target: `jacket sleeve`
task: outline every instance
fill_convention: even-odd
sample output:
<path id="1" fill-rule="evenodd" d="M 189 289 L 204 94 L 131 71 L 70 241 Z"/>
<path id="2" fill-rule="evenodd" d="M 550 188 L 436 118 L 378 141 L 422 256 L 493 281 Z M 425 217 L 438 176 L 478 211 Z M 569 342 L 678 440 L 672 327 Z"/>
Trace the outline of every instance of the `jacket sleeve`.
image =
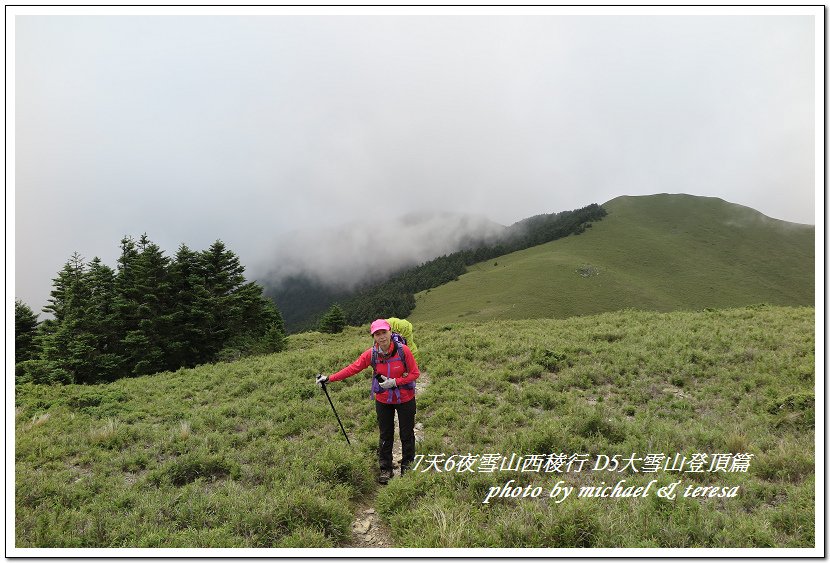
<path id="1" fill-rule="evenodd" d="M 363 352 L 357 360 L 348 366 L 330 376 L 328 381 L 338 381 L 352 376 L 369 367 L 371 363 L 371 348 Z"/>
<path id="2" fill-rule="evenodd" d="M 410 383 L 415 381 L 420 375 L 419 369 L 415 359 L 411 351 L 407 345 L 403 345 L 405 359 L 408 370 L 407 375 L 396 379 L 396 383 L 399 385 Z"/>

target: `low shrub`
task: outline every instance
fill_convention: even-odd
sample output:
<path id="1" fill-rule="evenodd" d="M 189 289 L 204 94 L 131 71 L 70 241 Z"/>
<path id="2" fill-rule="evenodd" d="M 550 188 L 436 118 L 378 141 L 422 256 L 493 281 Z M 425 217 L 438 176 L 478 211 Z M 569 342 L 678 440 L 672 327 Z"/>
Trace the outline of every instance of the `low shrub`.
<path id="1" fill-rule="evenodd" d="M 328 542 L 335 544 L 349 537 L 353 515 L 347 503 L 306 487 L 299 487 L 292 490 L 279 491 L 269 498 L 251 499 L 244 503 L 246 508 L 232 515 L 231 527 L 236 535 L 245 538 L 251 547 L 261 548 L 278 546 L 281 542 L 294 543 L 301 541 L 315 541 L 321 544 L 322 538 L 328 538 Z"/>
<path id="2" fill-rule="evenodd" d="M 323 480 L 334 485 L 345 485 L 349 487 L 355 496 L 367 493 L 373 486 L 373 469 L 374 461 L 368 456 L 345 445 L 341 446 L 332 444 L 316 452 L 308 465 L 308 471 L 317 472 Z"/>
<path id="3" fill-rule="evenodd" d="M 419 502 L 437 493 L 442 480 L 441 475 L 432 473 L 423 473 L 416 470 L 404 479 L 394 479 L 385 487 L 379 491 L 376 500 L 376 504 L 379 514 L 388 519 L 400 513 L 405 514 L 413 510 Z"/>
<path id="4" fill-rule="evenodd" d="M 625 431 L 621 424 L 612 420 L 602 411 L 595 411 L 582 418 L 577 424 L 576 430 L 577 434 L 585 438 L 598 437 L 603 437 L 613 444 L 622 442 L 625 438 Z"/>
<path id="5" fill-rule="evenodd" d="M 601 528 L 597 513 L 588 504 L 578 501 L 565 502 L 553 509 L 547 509 L 537 501 L 525 503 L 511 511 L 504 511 L 495 519 L 493 536 L 490 540 L 493 547 L 540 548 L 587 548 L 595 546 L 601 533 Z"/>
<path id="6" fill-rule="evenodd" d="M 59 367 L 48 361 L 42 360 L 26 360 L 15 365 L 15 384 L 22 384 L 26 383 L 56 385 L 59 384 L 70 384 L 74 381 L 72 374 L 66 370 Z"/>
<path id="7" fill-rule="evenodd" d="M 815 422 L 815 397 L 813 392 L 798 392 L 786 396 L 782 398 L 771 401 L 768 406 L 768 412 L 774 416 L 773 424 L 777 427 L 787 426 L 797 429 L 810 429 L 814 428 Z"/>
<path id="8" fill-rule="evenodd" d="M 167 462 L 149 476 L 149 481 L 157 485 L 167 483 L 177 486 L 182 486 L 200 479 L 212 481 L 229 477 L 234 479 L 239 478 L 241 471 L 239 464 L 226 458 L 221 455 L 202 452 L 186 453 Z"/>
<path id="9" fill-rule="evenodd" d="M 545 368 L 549 372 L 555 373 L 566 367 L 573 365 L 572 363 L 564 353 L 552 351 L 546 348 L 535 348 L 531 355 L 531 360 Z"/>

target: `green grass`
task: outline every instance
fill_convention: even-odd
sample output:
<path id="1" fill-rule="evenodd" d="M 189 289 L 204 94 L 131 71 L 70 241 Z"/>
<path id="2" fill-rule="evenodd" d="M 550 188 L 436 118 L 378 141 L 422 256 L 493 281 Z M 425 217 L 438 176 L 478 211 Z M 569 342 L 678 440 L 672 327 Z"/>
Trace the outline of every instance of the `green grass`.
<path id="1" fill-rule="evenodd" d="M 409 319 L 416 323 L 538 318 L 560 318 L 632 308 L 659 311 L 688 310 L 745 306 L 760 303 L 796 306 L 814 305 L 814 227 L 773 220 L 751 209 L 713 198 L 665 194 L 652 196 L 619 197 L 603 205 L 609 214 L 581 235 L 569 237 L 471 266 L 458 280 L 416 295 L 416 307 Z"/>
<path id="2" fill-rule="evenodd" d="M 481 504 L 489 489 L 514 477 L 519 484 L 549 488 L 560 478 L 574 485 L 598 485 L 601 480 L 646 484 L 652 477 L 666 485 L 675 475 L 632 473 L 469 473 L 416 471 L 379 489 L 374 480 L 377 433 L 367 374 L 329 385 L 330 394 L 352 441 L 347 447 L 324 394 L 313 384 L 312 373 L 333 371 L 352 361 L 370 343 L 364 328 L 350 328 L 338 335 L 307 333 L 290 337 L 287 352 L 93 386 L 17 386 L 15 397 L 15 547 L 336 547 L 349 543 L 354 510 L 371 496 L 397 547 L 814 547 L 815 488 L 814 308 L 760 307 L 668 313 L 626 311 L 566 319 L 418 324 L 416 334 L 430 381 L 418 401 L 418 419 L 426 428 L 417 453 L 425 455 L 584 453 L 610 455 L 742 452 L 755 454 L 748 473 L 685 475 L 687 484 L 740 486 L 736 499 L 570 499 L 558 505 L 547 499 L 498 499 Z"/>

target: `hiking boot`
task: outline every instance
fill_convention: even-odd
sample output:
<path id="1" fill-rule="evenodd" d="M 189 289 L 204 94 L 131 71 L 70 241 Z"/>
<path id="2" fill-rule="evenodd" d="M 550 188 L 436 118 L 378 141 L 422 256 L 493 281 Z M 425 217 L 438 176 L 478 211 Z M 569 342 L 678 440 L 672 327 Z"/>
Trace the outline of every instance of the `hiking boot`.
<path id="1" fill-rule="evenodd" d="M 383 484 L 383 485 L 387 484 L 392 477 L 392 471 L 390 470 L 381 470 L 379 475 L 378 478 L 378 483 Z"/>
<path id="2" fill-rule="evenodd" d="M 409 471 L 409 467 L 407 466 L 402 465 L 400 469 L 400 476 L 402 477 Z"/>

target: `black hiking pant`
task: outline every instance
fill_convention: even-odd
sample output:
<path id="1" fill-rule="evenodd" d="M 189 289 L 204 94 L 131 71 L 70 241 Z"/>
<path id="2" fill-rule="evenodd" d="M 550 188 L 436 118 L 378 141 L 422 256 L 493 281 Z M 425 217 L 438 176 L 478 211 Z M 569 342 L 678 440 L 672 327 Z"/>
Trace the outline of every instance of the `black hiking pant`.
<path id="1" fill-rule="evenodd" d="M 392 470 L 392 457 L 394 437 L 394 417 L 397 410 L 402 450 L 401 468 L 408 468 L 414 460 L 415 452 L 415 437 L 414 428 L 415 424 L 416 404 L 415 397 L 409 401 L 397 404 L 388 404 L 375 401 L 377 417 L 380 432 L 378 452 L 379 467 L 381 471 Z"/>

